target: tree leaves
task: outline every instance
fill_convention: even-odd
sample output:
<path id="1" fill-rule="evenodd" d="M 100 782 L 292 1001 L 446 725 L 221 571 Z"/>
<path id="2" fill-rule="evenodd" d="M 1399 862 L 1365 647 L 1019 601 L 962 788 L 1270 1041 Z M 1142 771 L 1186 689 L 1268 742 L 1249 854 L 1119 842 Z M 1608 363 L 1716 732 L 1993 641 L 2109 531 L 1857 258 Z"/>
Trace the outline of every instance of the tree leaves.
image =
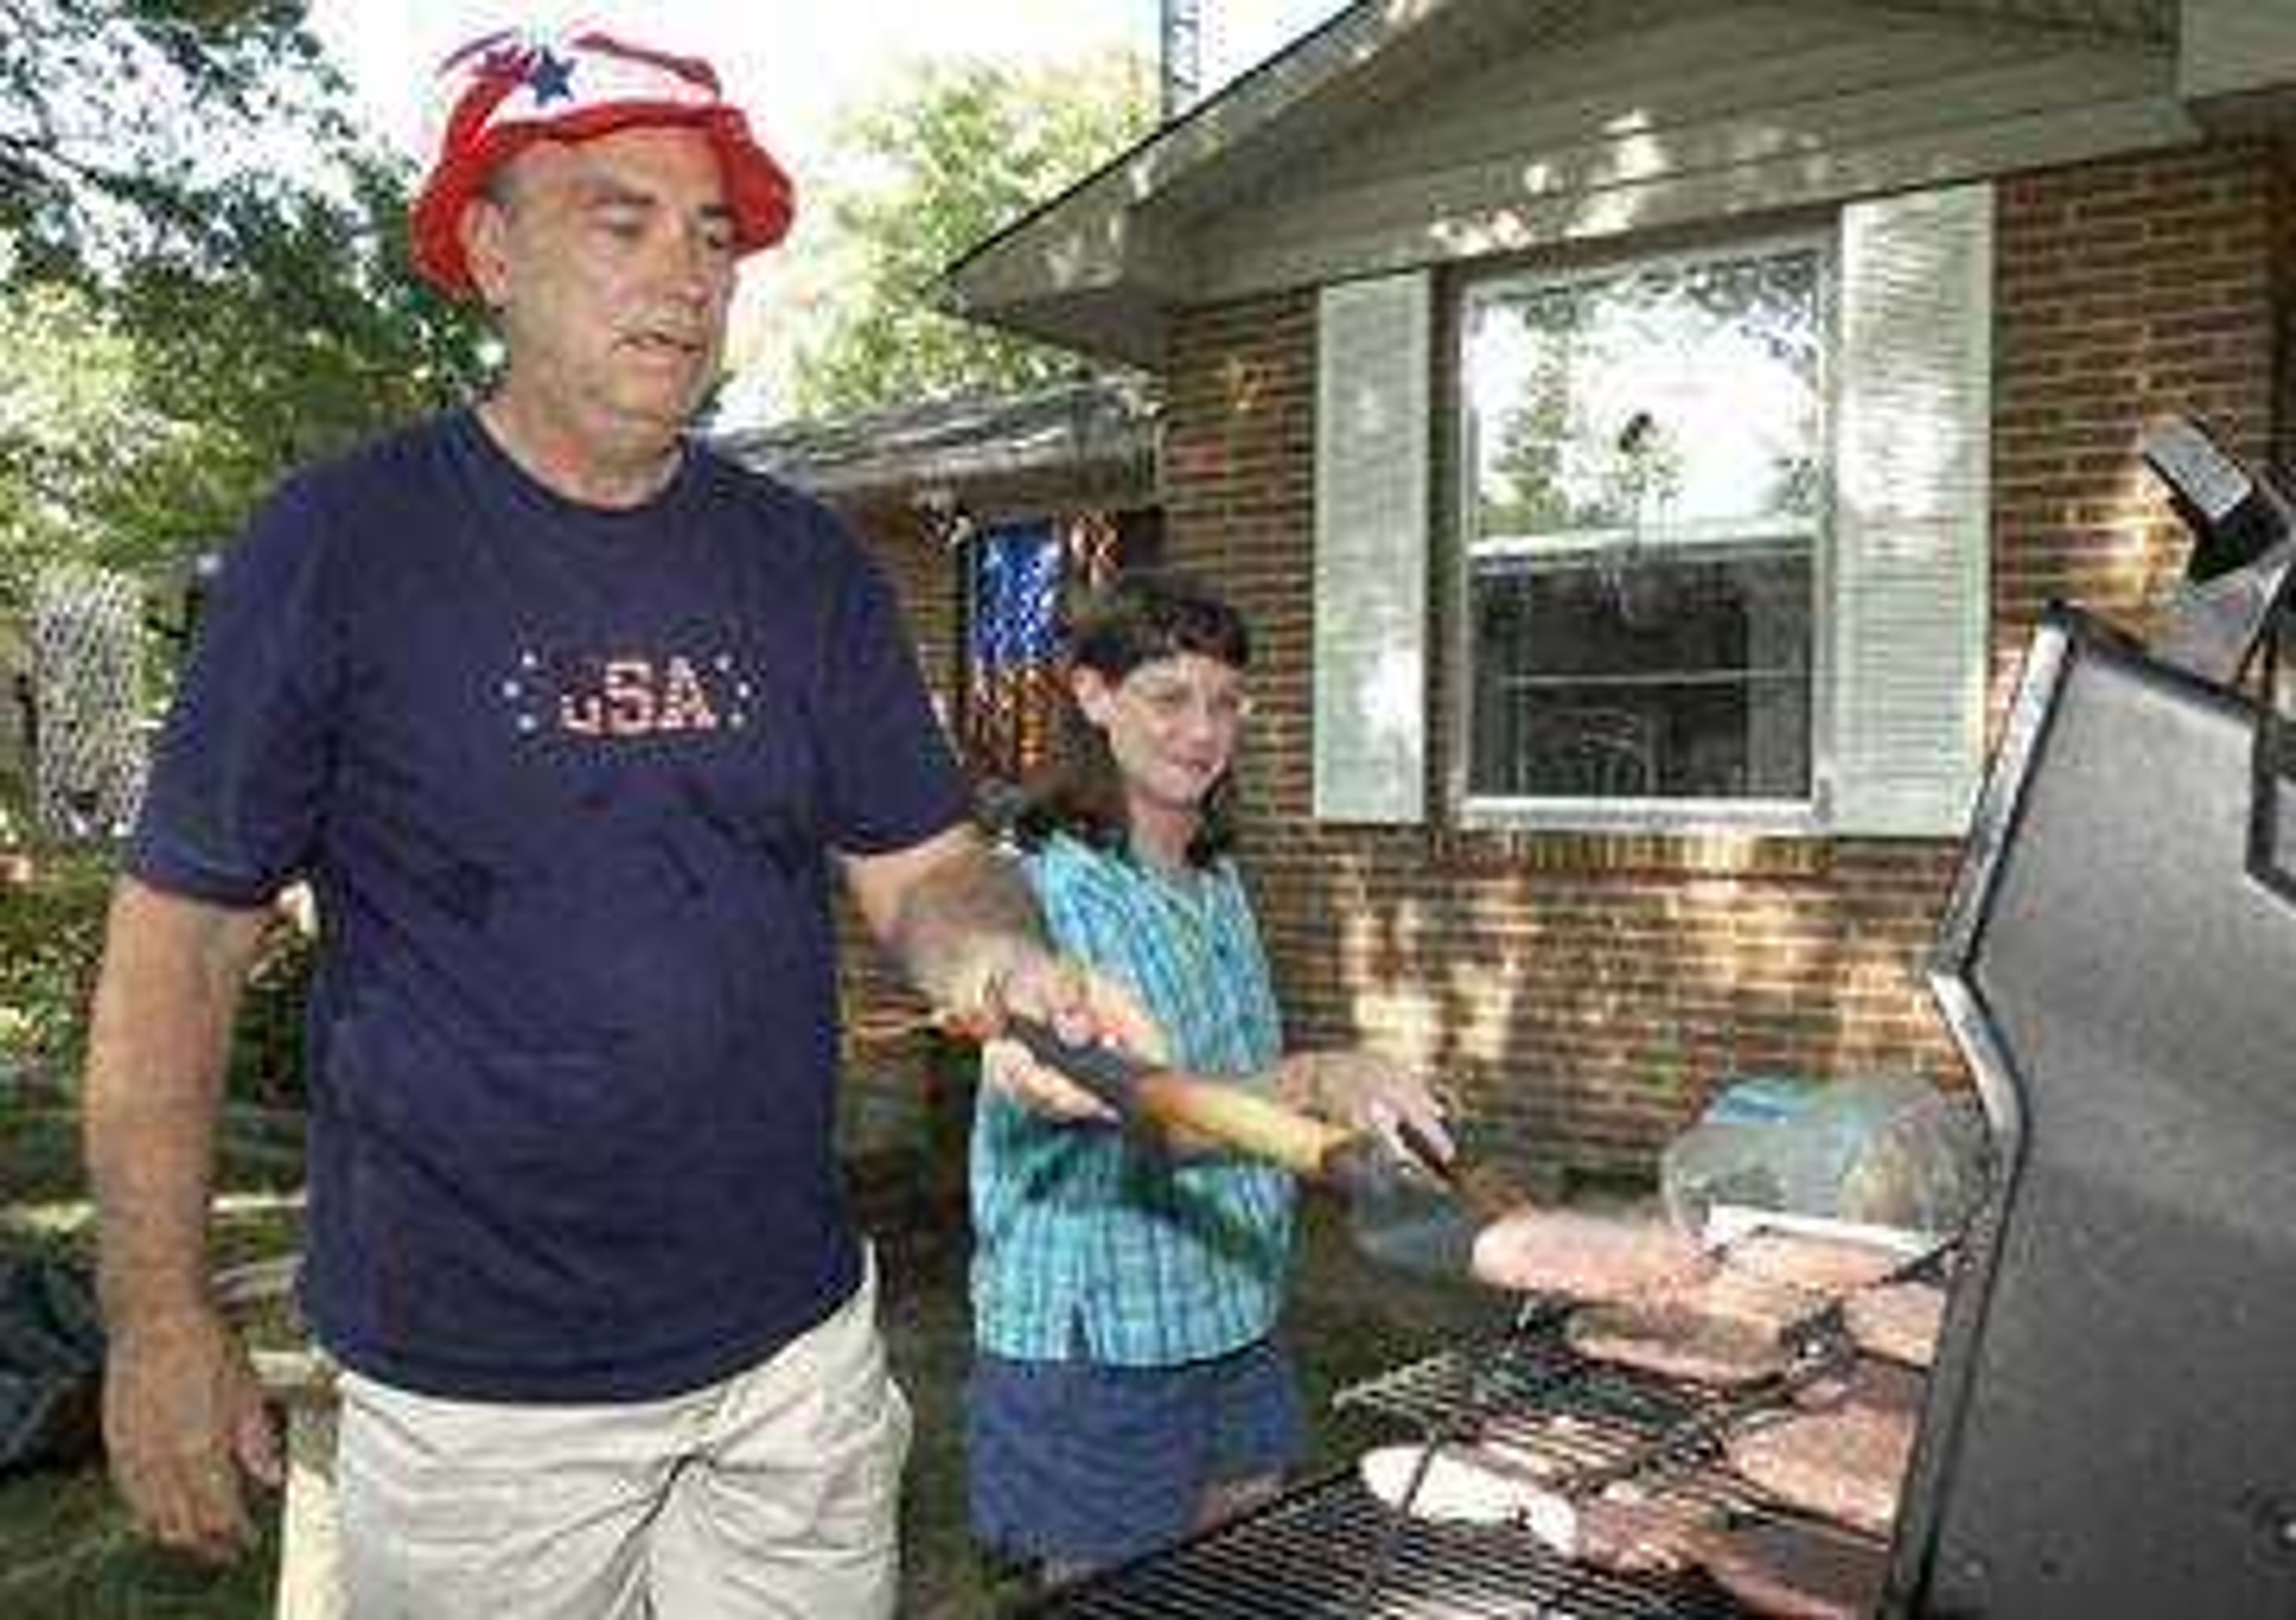
<path id="1" fill-rule="evenodd" d="M 918 70 L 899 89 L 852 119 L 849 136 L 865 163 L 862 178 L 832 189 L 828 203 L 850 272 L 822 301 L 826 333 L 800 351 L 794 381 L 797 403 L 808 415 L 838 415 L 975 391 L 1018 391 L 1074 375 L 1080 363 L 1073 355 L 953 318 L 933 308 L 933 292 L 943 270 L 965 252 L 1119 152 L 1147 128 L 1153 107 L 1150 74 L 1136 57 L 1115 56 L 1027 75 L 980 62 Z"/>
<path id="2" fill-rule="evenodd" d="M 0 0 L 0 218 L 23 266 L 35 275 L 98 271 L 119 256 L 197 251 L 210 191 L 270 132 L 293 127 L 316 162 L 351 144 L 350 127 L 339 110 L 341 84 L 301 25 L 304 6 L 293 0 Z"/>
<path id="3" fill-rule="evenodd" d="M 44 562 L 69 558 L 163 574 L 238 530 L 250 506 L 284 471 L 465 392 L 479 374 L 481 335 L 471 317 L 414 281 L 403 237 L 409 177 L 400 164 L 363 146 L 342 109 L 342 84 L 303 28 L 300 0 L 0 0 L 0 608 L 21 604 Z"/>

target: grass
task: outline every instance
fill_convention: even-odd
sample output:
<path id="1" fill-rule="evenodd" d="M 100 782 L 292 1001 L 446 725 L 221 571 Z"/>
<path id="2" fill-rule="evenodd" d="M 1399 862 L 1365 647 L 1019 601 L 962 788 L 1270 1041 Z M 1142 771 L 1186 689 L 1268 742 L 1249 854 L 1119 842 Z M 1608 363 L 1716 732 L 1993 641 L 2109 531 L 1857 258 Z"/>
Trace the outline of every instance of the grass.
<path id="1" fill-rule="evenodd" d="M 999 1603 L 973 1556 L 965 1526 L 960 1394 L 969 1353 L 963 1242 L 947 1221 L 913 1209 L 904 1229 L 880 1230 L 887 1333 L 892 1361 L 916 1411 L 915 1441 L 904 1488 L 904 1615 L 913 1620 L 987 1620 Z M 0 1615 L 11 1620 L 247 1620 L 271 1613 L 271 1572 L 276 1562 L 275 1503 L 266 1510 L 262 1547 L 231 1570 L 208 1571 L 137 1542 L 96 1465 L 0 1481 Z M 1313 1412 L 1327 1413 L 1332 1390 L 1438 1345 L 1467 1327 L 1495 1324 L 1496 1303 L 1375 1270 L 1353 1251 L 1333 1211 L 1312 1200 L 1285 1334 L 1296 1354 Z M 60 1103 L 0 1095 L 0 1244 L 80 1254 L 86 1245 L 85 1207 L 72 1117 Z M 298 1213 L 281 1195 L 291 1188 L 297 1167 L 291 1139 L 270 1116 L 245 1113 L 228 1122 L 220 1180 L 234 1212 L 218 1221 L 218 1249 L 229 1260 L 283 1252 L 294 1246 Z M 1319 1424 L 1313 1467 L 1332 1467 L 1364 1443 L 1326 1418 Z"/>
<path id="2" fill-rule="evenodd" d="M 154 1550 L 134 1537 L 99 1468 L 32 1476 L 0 1488 L 0 1611 L 13 1620 L 215 1620 L 269 1616 L 276 1546 L 275 1514 L 266 1514 L 261 1546 L 240 1565 L 219 1572 Z"/>

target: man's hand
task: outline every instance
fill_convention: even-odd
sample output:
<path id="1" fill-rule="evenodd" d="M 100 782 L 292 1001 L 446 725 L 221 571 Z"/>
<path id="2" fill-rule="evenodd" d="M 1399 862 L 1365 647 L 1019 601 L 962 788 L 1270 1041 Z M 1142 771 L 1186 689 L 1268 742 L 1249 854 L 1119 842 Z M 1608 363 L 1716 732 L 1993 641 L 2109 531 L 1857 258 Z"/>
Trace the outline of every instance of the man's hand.
<path id="1" fill-rule="evenodd" d="M 1079 1045 L 1099 1041 L 1152 1061 L 1161 1061 L 1167 1050 L 1162 1032 L 1127 988 L 1073 961 L 1037 951 L 1020 953 L 984 984 L 978 1011 L 979 1023 L 992 1034 L 1007 1014 L 1023 1015 L 1051 1025 L 1064 1040 Z M 1114 1121 L 1114 1111 L 1083 1088 L 1033 1057 L 1015 1040 L 994 1038 L 983 1045 L 984 1073 L 989 1082 L 1033 1111 L 1056 1119 Z"/>
<path id="2" fill-rule="evenodd" d="M 1008 1012 L 1041 1020 L 1071 1042 L 1103 1041 L 1154 1061 L 1164 1055 L 1162 1034 L 1130 992 L 1075 962 L 1053 956 L 1043 942 L 1042 925 L 1025 883 L 1014 864 L 992 854 L 972 828 L 960 826 L 905 850 L 842 859 L 863 917 L 947 1022 L 983 1040 L 985 1078 L 1034 1111 L 1056 1118 L 1111 1120 L 1114 1113 L 1085 1090 L 1030 1057 L 1015 1042 L 995 1039 Z"/>
<path id="3" fill-rule="evenodd" d="M 278 1438 L 244 1350 L 214 1310 L 202 1306 L 132 1324 L 116 1324 L 106 1353 L 104 1431 L 112 1476 L 141 1531 L 161 1544 L 211 1563 L 229 1562 L 256 1540 L 242 1476 L 276 1489 L 284 1477 Z"/>

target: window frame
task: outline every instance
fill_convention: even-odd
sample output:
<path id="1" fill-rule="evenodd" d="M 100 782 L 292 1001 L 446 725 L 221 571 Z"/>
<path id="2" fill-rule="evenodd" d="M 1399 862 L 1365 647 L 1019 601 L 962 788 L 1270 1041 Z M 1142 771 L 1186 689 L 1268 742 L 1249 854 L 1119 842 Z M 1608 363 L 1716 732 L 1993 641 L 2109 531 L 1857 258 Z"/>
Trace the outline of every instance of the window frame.
<path id="1" fill-rule="evenodd" d="M 1614 252 L 1569 265 L 1515 264 L 1461 277 L 1446 301 L 1443 423 L 1452 451 L 1447 518 L 1445 605 L 1451 629 L 1446 646 L 1446 795 L 1459 826 L 1469 829 L 1644 833 L 1757 833 L 1814 838 L 1826 834 L 1835 756 L 1834 538 L 1838 506 L 1841 268 L 1838 221 L 1787 229 L 1721 236 L 1653 251 Z M 1477 559 L 1523 549 L 1530 541 L 1513 535 L 1479 547 L 1472 535 L 1478 500 L 1477 423 L 1467 372 L 1466 343 L 1477 304 L 1505 295 L 1611 281 L 1635 272 L 1793 254 L 1808 253 L 1817 267 L 1820 336 L 1817 446 L 1822 461 L 1810 531 L 1809 794 L 1793 799 L 1591 798 L 1477 794 L 1472 790 L 1475 674 L 1473 575 Z M 1570 548 L 1591 552 L 1630 530 L 1584 530 Z M 1700 527 L 1693 522 L 1665 542 L 1679 546 Z M 1751 538 L 1751 525 L 1732 530 L 1730 538 Z M 1778 523 L 1763 532 L 1787 535 L 1793 526 Z"/>

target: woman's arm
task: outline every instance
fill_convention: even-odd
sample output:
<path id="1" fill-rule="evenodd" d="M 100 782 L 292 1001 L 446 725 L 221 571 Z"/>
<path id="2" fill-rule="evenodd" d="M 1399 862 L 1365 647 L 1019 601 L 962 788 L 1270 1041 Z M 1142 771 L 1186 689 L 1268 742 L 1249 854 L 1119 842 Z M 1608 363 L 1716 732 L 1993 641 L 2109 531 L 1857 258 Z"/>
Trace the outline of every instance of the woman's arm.
<path id="1" fill-rule="evenodd" d="M 1398 1121 L 1406 1121 L 1447 1159 L 1454 1151 L 1442 1106 L 1421 1075 L 1407 1066 L 1367 1048 L 1351 1048 L 1290 1053 L 1279 1060 L 1271 1073 L 1271 1084 L 1277 1098 L 1291 1107 L 1360 1130 L 1379 1132 L 1407 1157 L 1417 1156 L 1398 1136 Z"/>

